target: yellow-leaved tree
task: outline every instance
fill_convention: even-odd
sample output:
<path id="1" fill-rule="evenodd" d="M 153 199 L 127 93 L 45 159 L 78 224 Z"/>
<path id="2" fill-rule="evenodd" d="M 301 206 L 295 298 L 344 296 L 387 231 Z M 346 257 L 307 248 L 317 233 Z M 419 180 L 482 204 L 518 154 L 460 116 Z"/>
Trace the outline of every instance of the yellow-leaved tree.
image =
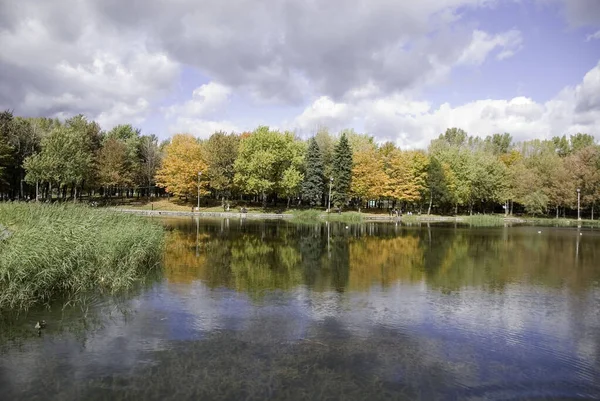
<path id="1" fill-rule="evenodd" d="M 207 165 L 204 159 L 202 145 L 195 137 L 189 134 L 177 134 L 172 137 L 171 142 L 164 148 L 165 156 L 162 163 L 162 167 L 157 171 L 156 178 L 157 186 L 165 188 L 167 192 L 178 196 L 187 198 L 196 196 L 198 189 L 198 172 L 202 173 L 200 183 L 201 195 L 208 195 L 208 174 L 206 174 Z"/>
<path id="2" fill-rule="evenodd" d="M 360 199 L 360 205 L 365 201 L 380 199 L 384 194 L 384 190 L 386 186 L 387 177 L 384 171 L 384 164 L 374 144 L 368 146 L 364 146 L 354 152 L 353 159 L 352 178 L 351 191 L 354 196 Z"/>
<path id="3" fill-rule="evenodd" d="M 389 198 L 403 202 L 414 203 L 421 199 L 422 195 L 426 188 L 427 168 L 428 170 L 429 160 L 426 154 L 421 151 L 402 151 L 396 148 L 392 148 L 387 152 L 386 159 L 386 173 L 388 177 L 385 195 Z"/>

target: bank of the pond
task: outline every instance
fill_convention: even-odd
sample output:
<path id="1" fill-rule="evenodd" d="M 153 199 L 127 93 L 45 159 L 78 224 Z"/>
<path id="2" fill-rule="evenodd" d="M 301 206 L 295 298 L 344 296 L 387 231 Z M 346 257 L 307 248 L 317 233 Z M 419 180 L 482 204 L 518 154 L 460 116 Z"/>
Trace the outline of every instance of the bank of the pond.
<path id="1" fill-rule="evenodd" d="M 74 205 L 49 205 L 18 203 L 0 203 L 0 223 L 12 234 L 0 242 L 0 311 L 28 308 L 36 304 L 47 303 L 60 296 L 73 295 L 93 290 L 115 292 L 129 288 L 161 263 L 163 247 L 163 228 L 158 222 L 136 216 L 127 216 L 110 210 Z"/>
<path id="2" fill-rule="evenodd" d="M 455 223 L 467 225 L 473 227 L 490 227 L 503 226 L 507 224 L 524 224 L 538 226 L 554 226 L 575 227 L 579 226 L 600 227 L 600 220 L 582 220 L 563 218 L 537 218 L 525 216 L 521 217 L 498 215 L 447 216 L 433 215 L 404 215 L 399 217 L 386 214 L 379 214 L 364 212 L 347 211 L 342 213 L 327 213 L 321 210 L 314 209 L 300 210 L 293 210 L 283 213 L 273 213 L 254 211 L 246 213 L 231 212 L 166 210 L 133 209 L 116 208 L 112 209 L 122 213 L 162 217 L 189 217 L 212 218 L 253 219 L 263 219 L 267 220 L 278 219 L 285 219 L 299 223 L 311 223 L 321 221 L 336 221 L 348 223 L 357 223 L 370 221 L 412 223 Z"/>
<path id="3" fill-rule="evenodd" d="M 353 211 L 349 211 L 341 213 L 327 213 L 320 210 L 311 209 L 305 210 L 294 210 L 288 213 L 262 213 L 258 212 L 244 213 L 235 212 L 193 211 L 130 209 L 116 208 L 112 209 L 123 213 L 150 216 L 172 217 L 229 218 L 237 219 L 241 218 L 256 219 L 287 219 L 296 222 L 337 221 L 350 223 L 368 221 L 399 221 L 407 223 L 438 222 L 456 222 L 479 226 L 486 226 L 502 225 L 508 223 L 525 223 L 524 219 L 491 215 L 463 216 L 405 215 L 399 217 L 382 214 L 361 213 Z"/>

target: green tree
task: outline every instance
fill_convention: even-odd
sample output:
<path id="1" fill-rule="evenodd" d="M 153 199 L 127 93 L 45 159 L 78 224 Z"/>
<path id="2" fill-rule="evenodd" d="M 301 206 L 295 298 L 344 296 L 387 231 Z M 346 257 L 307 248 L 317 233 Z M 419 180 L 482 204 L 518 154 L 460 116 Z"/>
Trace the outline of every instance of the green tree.
<path id="1" fill-rule="evenodd" d="M 205 145 L 205 157 L 207 164 L 207 173 L 210 181 L 210 185 L 216 192 L 217 196 L 221 197 L 223 204 L 227 197 L 231 196 L 233 189 L 233 182 L 235 174 L 235 161 L 237 157 L 239 148 L 240 140 L 239 136 L 234 134 L 227 134 L 222 132 L 218 132 L 211 135 Z"/>
<path id="2" fill-rule="evenodd" d="M 280 193 L 288 199 L 287 205 L 289 209 L 292 197 L 297 196 L 301 190 L 302 185 L 304 178 L 304 176 L 300 170 L 295 165 L 291 165 L 285 169 L 282 175 L 280 185 Z"/>
<path id="3" fill-rule="evenodd" d="M 305 161 L 305 173 L 302 188 L 302 198 L 311 206 L 316 206 L 320 204 L 323 198 L 324 190 L 324 178 L 323 159 L 321 151 L 315 138 L 314 137 L 310 139 Z"/>
<path id="4" fill-rule="evenodd" d="M 593 136 L 588 134 L 582 133 L 578 133 L 575 135 L 570 135 L 571 152 L 576 152 L 581 150 L 585 148 L 592 147 L 595 141 Z"/>
<path id="5" fill-rule="evenodd" d="M 93 155 L 89 148 L 85 137 L 75 128 L 65 125 L 55 127 L 41 142 L 41 153 L 28 157 L 24 162 L 24 166 L 29 169 L 25 178 L 28 182 L 33 183 L 41 179 L 47 182 L 50 186 L 48 193 L 50 197 L 52 184 L 61 185 L 65 188 L 70 185 L 73 190 L 73 201 L 77 200 L 78 194 L 78 189 L 86 177 L 90 176 L 90 171 L 93 167 Z"/>
<path id="6" fill-rule="evenodd" d="M 295 181 L 303 163 L 304 152 L 302 143 L 296 141 L 293 134 L 287 132 L 283 133 L 272 130 L 265 126 L 261 126 L 250 135 L 242 139 L 240 143 L 239 155 L 235 162 L 235 170 L 234 183 L 240 188 L 247 193 L 258 195 L 262 198 L 263 203 L 266 207 L 268 195 L 277 193 L 289 196 L 293 191 L 299 190 L 299 183 Z M 289 168 L 297 170 L 294 174 Z M 284 182 L 284 173 L 286 178 Z"/>
<path id="7" fill-rule="evenodd" d="M 352 152 L 345 132 L 343 132 L 338 142 L 335 146 L 334 151 L 332 167 L 333 186 L 332 187 L 332 199 L 334 206 L 341 208 L 346 205 L 349 199 L 352 177 L 352 167 L 353 165 Z"/>
<path id="8" fill-rule="evenodd" d="M 489 151 L 495 155 L 505 154 L 508 153 L 512 145 L 512 137 L 508 132 L 503 134 L 494 134 L 485 138 L 485 143 L 489 149 Z"/>
<path id="9" fill-rule="evenodd" d="M 81 182 L 81 187 L 94 187 L 98 184 L 97 169 L 97 157 L 102 145 L 103 133 L 99 125 L 94 121 L 88 121 L 86 117 L 80 114 L 66 120 L 64 124 L 72 134 L 78 136 L 82 147 L 82 151 L 91 156 L 92 159 Z"/>
<path id="10" fill-rule="evenodd" d="M 442 133 L 439 138 L 447 143 L 452 146 L 461 147 L 467 142 L 468 138 L 468 134 L 463 130 L 459 128 L 448 128 L 443 135 Z"/>
<path id="11" fill-rule="evenodd" d="M 429 195 L 428 215 L 431 214 L 434 198 L 436 202 L 443 203 L 455 204 L 455 199 L 452 197 L 455 192 L 455 176 L 447 163 L 441 162 L 437 157 L 430 157 L 430 162 L 428 166 L 426 182 L 428 195 Z"/>
<path id="12" fill-rule="evenodd" d="M 322 128 L 317 131 L 315 138 L 321 153 L 322 157 L 322 162 L 324 175 L 328 181 L 331 176 L 332 172 L 332 168 L 333 152 L 335 144 L 335 140 L 326 128 Z"/>
<path id="13" fill-rule="evenodd" d="M 566 135 L 564 135 L 561 137 L 556 136 L 552 138 L 552 141 L 554 145 L 555 152 L 561 157 L 566 157 L 570 152 L 570 145 L 568 140 L 567 139 Z"/>
<path id="14" fill-rule="evenodd" d="M 331 197 L 333 205 L 340 208 L 344 206 L 348 203 L 352 181 L 352 151 L 345 132 L 342 132 L 340 139 L 333 149 L 333 159 L 331 175 L 333 178 L 333 183 Z"/>
<path id="15" fill-rule="evenodd" d="M 33 130 L 29 119 L 18 117 L 14 117 L 10 111 L 0 112 L 0 142 L 4 142 L 4 153 L 8 152 L 4 158 L 4 186 L 10 193 L 10 197 L 16 197 L 23 198 L 27 189 L 24 185 L 24 179 L 26 172 L 23 167 L 23 163 L 26 158 L 39 151 L 40 139 Z"/>
<path id="16" fill-rule="evenodd" d="M 10 147 L 8 143 L 4 138 L 0 137 L 0 188 L 1 188 L 8 184 L 8 175 L 7 171 L 10 164 L 12 160 L 12 155 L 13 151 L 12 147 Z"/>

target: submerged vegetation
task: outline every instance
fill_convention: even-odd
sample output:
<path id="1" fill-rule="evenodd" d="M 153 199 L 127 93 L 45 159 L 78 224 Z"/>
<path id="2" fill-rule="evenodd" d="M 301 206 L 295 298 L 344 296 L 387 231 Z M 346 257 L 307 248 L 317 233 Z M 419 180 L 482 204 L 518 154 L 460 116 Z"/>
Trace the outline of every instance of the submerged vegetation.
<path id="1" fill-rule="evenodd" d="M 163 247 L 163 229 L 160 224 L 149 219 L 75 205 L 43 205 L 0 203 L 0 223 L 13 232 L 12 237 L 0 242 L 0 311 L 10 309 L 24 309 L 36 304 L 47 303 L 60 296 L 70 296 L 92 290 L 106 291 L 112 293 L 129 288 L 161 263 Z"/>

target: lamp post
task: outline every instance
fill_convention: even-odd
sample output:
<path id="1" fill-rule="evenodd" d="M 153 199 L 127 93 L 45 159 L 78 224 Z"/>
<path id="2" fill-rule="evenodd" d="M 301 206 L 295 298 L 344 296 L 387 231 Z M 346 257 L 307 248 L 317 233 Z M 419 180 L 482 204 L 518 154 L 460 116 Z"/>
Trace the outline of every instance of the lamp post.
<path id="1" fill-rule="evenodd" d="M 333 179 L 333 177 L 330 177 L 330 186 L 329 190 L 328 205 L 328 212 L 330 212 L 331 200 L 331 194 Z"/>
<path id="2" fill-rule="evenodd" d="M 200 205 L 200 181 L 202 172 L 198 172 L 198 192 L 197 207 L 197 211 L 199 211 Z"/>
<path id="3" fill-rule="evenodd" d="M 580 213 L 580 192 L 581 192 L 580 188 L 577 188 L 577 200 L 578 204 L 577 209 L 578 220 L 581 220 Z"/>

